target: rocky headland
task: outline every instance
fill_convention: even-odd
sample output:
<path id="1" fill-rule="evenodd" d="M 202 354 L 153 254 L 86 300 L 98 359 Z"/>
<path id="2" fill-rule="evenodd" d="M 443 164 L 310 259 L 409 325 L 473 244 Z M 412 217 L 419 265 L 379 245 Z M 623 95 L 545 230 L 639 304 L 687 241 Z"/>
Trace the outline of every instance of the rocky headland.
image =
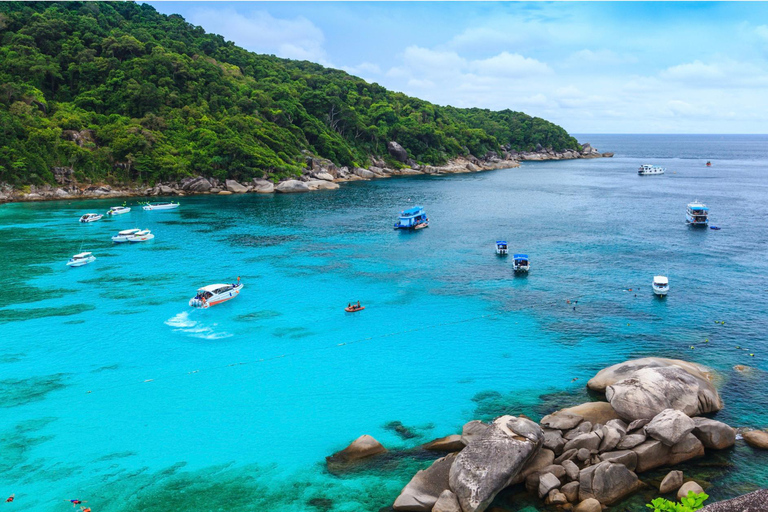
<path id="1" fill-rule="evenodd" d="M 185 178 L 179 181 L 159 183 L 151 187 L 136 185 L 120 186 L 103 183 L 79 183 L 75 178 L 74 170 L 69 167 L 56 167 L 52 169 L 57 185 L 14 187 L 8 184 L 0 184 L 0 203 L 7 202 L 160 196 L 179 196 L 203 194 L 218 194 L 223 195 L 247 193 L 269 194 L 274 193 L 298 193 L 338 189 L 341 182 L 360 181 L 415 175 L 439 175 L 476 172 L 519 167 L 521 161 L 566 160 L 570 159 L 611 157 L 614 153 L 601 153 L 586 142 L 579 151 L 571 150 L 560 152 L 538 146 L 531 152 L 518 152 L 506 148 L 500 153 L 490 152 L 480 158 L 470 155 L 453 159 L 440 166 L 422 165 L 411 160 L 404 148 L 392 140 L 388 145 L 389 161 L 398 163 L 394 166 L 381 158 L 371 156 L 368 167 L 339 167 L 330 161 L 307 155 L 303 175 L 275 182 L 265 178 L 255 178 L 248 183 L 229 179 L 223 180 L 201 176 Z"/>
<path id="2" fill-rule="evenodd" d="M 446 453 L 427 468 L 416 473 L 388 510 L 422 512 L 484 512 L 500 492 L 517 487 L 540 501 L 548 509 L 581 512 L 599 512 L 604 508 L 621 502 L 639 490 L 657 489 L 660 495 L 674 499 L 703 491 L 701 484 L 674 467 L 682 463 L 733 447 L 742 431 L 708 417 L 725 407 L 714 384 L 716 373 L 704 366 L 680 360 L 651 357 L 623 362 L 601 370 L 586 384 L 591 391 L 605 396 L 605 401 L 589 402 L 552 412 L 536 423 L 523 415 L 503 415 L 488 423 L 475 420 L 464 425 L 461 432 L 423 444 L 418 450 Z M 368 460 L 392 455 L 371 436 L 362 436 L 348 447 L 327 459 L 328 470 L 337 473 Z M 702 510 L 724 512 L 768 510 L 762 507 L 768 498 L 768 491 L 760 491 L 735 499 L 708 505 Z M 752 431 L 753 442 L 744 431 L 744 441 L 764 449 L 765 431 Z M 661 483 L 644 482 L 640 475 L 653 470 L 667 472 Z"/>

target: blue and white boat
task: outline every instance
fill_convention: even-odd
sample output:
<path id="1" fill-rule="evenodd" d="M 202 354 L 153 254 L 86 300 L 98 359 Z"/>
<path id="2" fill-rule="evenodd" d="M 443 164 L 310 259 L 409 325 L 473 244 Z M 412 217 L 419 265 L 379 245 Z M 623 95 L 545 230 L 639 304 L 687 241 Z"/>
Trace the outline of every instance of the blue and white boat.
<path id="1" fill-rule="evenodd" d="M 400 214 L 399 220 L 394 225 L 394 229 L 405 229 L 409 230 L 414 229 L 420 229 L 428 227 L 429 221 L 426 214 L 421 206 L 416 206 L 416 207 L 403 211 Z"/>
<path id="2" fill-rule="evenodd" d="M 499 255 L 506 256 L 508 253 L 508 245 L 506 241 L 496 241 L 496 254 Z"/>
<path id="3" fill-rule="evenodd" d="M 515 273 L 527 273 L 530 268 L 530 264 L 529 259 L 527 254 L 514 254 L 513 259 L 513 269 Z"/>
<path id="4" fill-rule="evenodd" d="M 695 201 L 688 204 L 686 214 L 686 221 L 689 225 L 696 226 L 708 226 L 708 215 L 709 209 L 705 204 Z"/>

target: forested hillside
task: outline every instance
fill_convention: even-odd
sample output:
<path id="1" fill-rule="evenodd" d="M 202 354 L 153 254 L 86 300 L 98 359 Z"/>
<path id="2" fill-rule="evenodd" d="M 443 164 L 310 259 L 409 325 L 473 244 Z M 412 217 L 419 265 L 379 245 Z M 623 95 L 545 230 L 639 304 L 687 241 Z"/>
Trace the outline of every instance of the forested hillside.
<path id="1" fill-rule="evenodd" d="M 73 167 L 76 179 L 147 183 L 193 175 L 247 179 L 268 174 L 276 179 L 300 172 L 308 152 L 342 165 L 368 165 L 368 155 L 387 156 L 386 141 L 398 141 L 418 163 L 438 164 L 460 154 L 482 155 L 505 144 L 516 150 L 531 150 L 538 144 L 558 150 L 578 147 L 578 142 L 557 125 L 518 112 L 444 107 L 387 90 L 341 71 L 304 61 L 293 61 L 249 52 L 174 15 L 161 15 L 150 6 L 133 3 L 22 3 L 0 3 L 0 182 L 15 184 L 53 183 L 52 166 Z"/>

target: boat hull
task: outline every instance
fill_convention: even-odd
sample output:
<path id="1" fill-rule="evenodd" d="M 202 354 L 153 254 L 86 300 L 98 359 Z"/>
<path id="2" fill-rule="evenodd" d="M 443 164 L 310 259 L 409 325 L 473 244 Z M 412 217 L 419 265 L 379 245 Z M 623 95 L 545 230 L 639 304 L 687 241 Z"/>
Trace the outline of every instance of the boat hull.
<path id="1" fill-rule="evenodd" d="M 172 210 L 177 208 L 181 205 L 177 203 L 172 204 L 160 205 L 147 205 L 143 206 L 143 210 L 148 211 Z"/>
<path id="2" fill-rule="evenodd" d="M 94 222 L 99 220 L 103 217 L 102 215 L 98 215 L 98 216 L 87 218 L 82 218 L 82 217 L 78 220 L 82 223 L 89 223 Z"/>
<path id="3" fill-rule="evenodd" d="M 155 238 L 154 234 L 147 234 L 149 235 L 136 236 L 132 236 L 128 237 L 127 241 L 133 243 L 142 242 L 151 240 Z"/>
<path id="4" fill-rule="evenodd" d="M 241 284 L 227 292 L 215 295 L 204 301 L 200 299 L 192 298 L 189 302 L 189 306 L 201 309 L 206 309 L 212 306 L 226 302 L 233 299 L 238 296 L 244 285 Z"/>
<path id="5" fill-rule="evenodd" d="M 96 257 L 90 257 L 90 258 L 79 260 L 74 261 L 72 260 L 68 261 L 66 265 L 70 267 L 80 267 L 95 261 Z"/>
<path id="6" fill-rule="evenodd" d="M 653 289 L 653 293 L 657 296 L 658 296 L 662 297 L 667 295 L 669 291 L 669 287 L 663 288 L 658 288 L 654 286 Z"/>

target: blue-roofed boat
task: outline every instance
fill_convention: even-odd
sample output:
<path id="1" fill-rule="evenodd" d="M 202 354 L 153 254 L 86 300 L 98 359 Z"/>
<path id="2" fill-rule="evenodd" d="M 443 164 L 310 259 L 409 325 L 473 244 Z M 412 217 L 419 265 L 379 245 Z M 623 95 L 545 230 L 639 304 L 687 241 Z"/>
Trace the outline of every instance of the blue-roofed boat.
<path id="1" fill-rule="evenodd" d="M 515 273 L 526 273 L 529 271 L 530 265 L 529 259 L 527 254 L 514 254 L 513 259 L 513 268 Z"/>
<path id="2" fill-rule="evenodd" d="M 695 201 L 688 204 L 686 214 L 686 221 L 689 225 L 696 226 L 708 226 L 708 215 L 709 209 L 705 204 Z"/>
<path id="3" fill-rule="evenodd" d="M 496 241 L 496 254 L 499 255 L 506 256 L 508 253 L 508 246 L 506 241 Z"/>
<path id="4" fill-rule="evenodd" d="M 409 230 L 426 228 L 430 224 L 426 214 L 421 206 L 417 206 L 410 209 L 402 211 L 400 214 L 399 220 L 394 225 L 394 229 L 404 229 Z"/>

